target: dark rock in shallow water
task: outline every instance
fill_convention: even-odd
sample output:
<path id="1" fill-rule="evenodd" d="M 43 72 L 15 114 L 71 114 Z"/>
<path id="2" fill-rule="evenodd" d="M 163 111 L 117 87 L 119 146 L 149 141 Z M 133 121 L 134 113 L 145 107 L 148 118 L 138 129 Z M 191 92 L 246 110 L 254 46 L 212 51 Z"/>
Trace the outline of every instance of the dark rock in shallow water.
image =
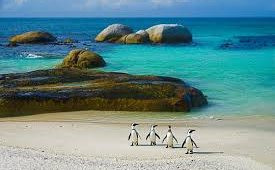
<path id="1" fill-rule="evenodd" d="M 66 38 L 68 39 L 65 39 L 61 41 L 53 42 L 49 44 L 56 45 L 63 45 L 70 46 L 74 46 L 75 43 L 80 43 L 76 40 L 74 40 L 70 38 Z"/>
<path id="2" fill-rule="evenodd" d="M 68 44 L 77 43 L 79 42 L 70 38 L 67 38 L 63 40 L 63 43 Z"/>
<path id="3" fill-rule="evenodd" d="M 263 43 L 275 45 L 275 35 L 268 35 L 264 36 L 239 36 L 235 37 L 238 38 L 240 43 Z"/>
<path id="4" fill-rule="evenodd" d="M 259 49 L 267 47 L 274 47 L 275 45 L 275 35 L 272 35 L 268 36 L 238 36 L 231 40 L 227 40 L 222 44 L 221 44 L 219 48 L 222 49 L 243 49 L 247 50 L 252 49 Z"/>
<path id="5" fill-rule="evenodd" d="M 189 111 L 194 107 L 199 107 L 207 104 L 207 99 L 200 90 L 189 86 L 179 79 L 167 77 L 149 76 L 136 76 L 127 74 L 119 73 L 91 71 L 83 71 L 76 69 L 54 69 L 50 70 L 40 70 L 26 73 L 10 74 L 1 75 L 0 86 L 0 116 L 15 116 L 29 114 L 51 112 L 87 110 L 93 109 L 98 110 L 136 111 Z"/>
<path id="6" fill-rule="evenodd" d="M 9 47 L 17 47 L 19 45 L 15 42 L 11 42 L 6 46 Z"/>
<path id="7" fill-rule="evenodd" d="M 222 43 L 224 44 L 221 44 L 219 48 L 222 49 L 229 49 L 234 47 L 234 44 L 232 40 L 227 40 Z"/>

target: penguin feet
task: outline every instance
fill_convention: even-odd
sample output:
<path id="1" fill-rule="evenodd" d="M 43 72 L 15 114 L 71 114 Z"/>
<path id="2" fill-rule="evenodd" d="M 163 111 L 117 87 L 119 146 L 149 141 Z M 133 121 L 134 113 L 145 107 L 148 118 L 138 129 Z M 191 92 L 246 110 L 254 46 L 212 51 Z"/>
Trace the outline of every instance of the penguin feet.
<path id="1" fill-rule="evenodd" d="M 193 151 L 188 151 L 184 154 L 193 154 Z"/>

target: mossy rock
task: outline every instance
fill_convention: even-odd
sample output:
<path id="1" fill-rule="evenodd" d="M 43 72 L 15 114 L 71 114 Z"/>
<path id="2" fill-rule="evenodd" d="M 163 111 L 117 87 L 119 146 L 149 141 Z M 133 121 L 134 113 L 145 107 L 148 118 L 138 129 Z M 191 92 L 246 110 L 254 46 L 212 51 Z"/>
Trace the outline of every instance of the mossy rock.
<path id="1" fill-rule="evenodd" d="M 179 79 L 169 77 L 149 76 L 137 76 L 121 73 L 105 72 L 101 72 L 93 70 L 65 69 L 54 69 L 50 70 L 40 70 L 26 73 L 8 74 L 0 75 L 0 117 L 52 112 L 74 111 L 85 110 L 98 110 L 121 111 L 173 111 L 188 112 L 194 107 L 200 107 L 207 104 L 207 99 L 200 90 L 189 86 Z"/>
<path id="2" fill-rule="evenodd" d="M 27 32 L 22 34 L 11 37 L 9 41 L 10 41 L 10 43 L 27 44 L 32 44 L 47 43 L 56 41 L 56 37 L 55 37 L 51 34 L 47 32 L 33 31 L 29 32 Z"/>
<path id="3" fill-rule="evenodd" d="M 96 53 L 93 52 L 88 50 L 80 49 L 75 49 L 77 50 L 73 50 L 66 56 L 61 64 L 56 67 L 61 68 L 75 68 L 84 69 L 91 68 L 102 67 L 106 65 L 106 63 L 102 57 Z"/>

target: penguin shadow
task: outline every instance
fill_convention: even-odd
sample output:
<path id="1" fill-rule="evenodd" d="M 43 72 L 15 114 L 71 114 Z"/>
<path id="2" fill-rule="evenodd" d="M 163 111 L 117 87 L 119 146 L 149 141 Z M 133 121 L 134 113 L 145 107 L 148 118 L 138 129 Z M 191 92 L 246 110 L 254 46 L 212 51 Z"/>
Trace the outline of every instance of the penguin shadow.
<path id="1" fill-rule="evenodd" d="M 171 148 L 176 149 L 183 149 L 187 147 L 182 147 L 182 145 L 180 144 L 173 144 L 175 145 Z"/>
<path id="2" fill-rule="evenodd" d="M 201 155 L 206 154 L 222 154 L 225 152 L 219 151 L 214 151 L 216 152 L 212 151 L 214 152 L 210 151 L 194 151 L 193 154 L 203 154 Z M 183 147 L 181 146 L 174 146 L 173 149 L 186 149 L 186 147 L 181 148 Z M 201 147 L 196 148 L 198 149 Z"/>
<path id="3" fill-rule="evenodd" d="M 158 144 L 154 145 L 146 144 L 140 144 L 137 146 L 144 146 L 142 147 L 147 146 L 152 147 L 163 146 L 167 146 L 164 144 Z"/>
<path id="4" fill-rule="evenodd" d="M 205 155 L 210 154 L 223 154 L 225 152 L 214 152 L 208 151 L 205 151 L 201 152 L 193 152 L 193 154 L 207 154 Z"/>

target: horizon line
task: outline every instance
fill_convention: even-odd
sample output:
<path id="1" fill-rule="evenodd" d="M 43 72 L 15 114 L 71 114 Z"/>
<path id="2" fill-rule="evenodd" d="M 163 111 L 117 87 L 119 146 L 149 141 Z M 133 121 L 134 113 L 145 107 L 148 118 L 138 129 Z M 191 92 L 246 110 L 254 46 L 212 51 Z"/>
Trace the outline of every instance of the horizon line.
<path id="1" fill-rule="evenodd" d="M 88 17 L 82 16 L 84 17 L 76 16 L 47 16 L 31 17 L 33 16 L 27 17 L 29 16 L 25 17 L 15 16 L 16 17 L 10 16 L 0 16 L 0 19 L 7 18 L 35 18 L 33 19 L 38 18 L 36 19 L 43 18 L 81 18 L 102 19 L 100 18 L 105 19 L 128 18 L 275 18 L 275 16 L 190 16 L 186 17 L 182 16 L 177 16 L 173 17 L 167 16 L 169 17 L 163 16 L 156 16 L 148 17 L 140 16 L 122 17 L 121 16 L 115 17 Z"/>

